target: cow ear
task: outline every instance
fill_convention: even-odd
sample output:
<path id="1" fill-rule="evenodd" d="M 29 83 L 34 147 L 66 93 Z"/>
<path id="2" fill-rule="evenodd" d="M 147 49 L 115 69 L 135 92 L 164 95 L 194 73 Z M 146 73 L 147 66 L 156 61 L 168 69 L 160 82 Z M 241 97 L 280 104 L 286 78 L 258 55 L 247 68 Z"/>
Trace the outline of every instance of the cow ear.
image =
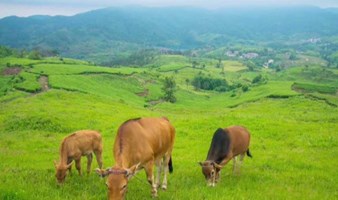
<path id="1" fill-rule="evenodd" d="M 95 172 L 101 177 L 105 177 L 110 173 L 108 172 L 112 169 L 111 168 L 105 169 L 107 170 L 97 168 L 96 170 L 95 168 Z"/>
<path id="2" fill-rule="evenodd" d="M 135 176 L 135 174 L 137 171 L 141 163 L 139 163 L 135 165 L 128 169 L 126 169 L 126 175 L 129 180 L 134 174 Z"/>
<path id="3" fill-rule="evenodd" d="M 202 163 L 201 161 L 197 163 L 201 166 L 203 166 L 203 162 Z"/>

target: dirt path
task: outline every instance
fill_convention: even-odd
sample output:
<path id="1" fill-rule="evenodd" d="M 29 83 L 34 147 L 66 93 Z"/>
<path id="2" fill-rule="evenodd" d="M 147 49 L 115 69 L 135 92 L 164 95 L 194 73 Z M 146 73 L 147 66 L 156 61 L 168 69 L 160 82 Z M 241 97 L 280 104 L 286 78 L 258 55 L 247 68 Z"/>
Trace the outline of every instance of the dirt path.
<path id="1" fill-rule="evenodd" d="M 39 81 L 39 82 L 41 86 L 41 91 L 44 92 L 48 90 L 49 90 L 48 81 L 48 77 L 46 76 L 40 76 Z"/>

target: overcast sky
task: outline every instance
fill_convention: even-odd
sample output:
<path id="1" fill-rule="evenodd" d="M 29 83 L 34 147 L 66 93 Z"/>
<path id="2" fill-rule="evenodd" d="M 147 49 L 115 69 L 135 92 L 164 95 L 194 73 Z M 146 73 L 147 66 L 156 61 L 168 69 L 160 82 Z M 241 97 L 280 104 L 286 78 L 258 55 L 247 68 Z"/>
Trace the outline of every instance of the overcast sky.
<path id="1" fill-rule="evenodd" d="M 73 15 L 78 13 L 100 8 L 112 6 L 120 6 L 137 5 L 154 7 L 159 6 L 190 6 L 210 8 L 212 9 L 221 7 L 248 6 L 272 6 L 309 5 L 323 7 L 338 7 L 338 0 L 0 0 L 0 18 L 13 15 L 22 16 L 27 16 L 40 14 L 45 15 Z"/>

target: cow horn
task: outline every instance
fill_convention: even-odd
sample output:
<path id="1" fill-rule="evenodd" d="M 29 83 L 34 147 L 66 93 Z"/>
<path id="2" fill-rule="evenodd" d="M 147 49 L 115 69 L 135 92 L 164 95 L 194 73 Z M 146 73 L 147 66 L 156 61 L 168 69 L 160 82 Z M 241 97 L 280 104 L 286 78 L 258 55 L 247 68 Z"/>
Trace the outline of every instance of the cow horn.
<path id="1" fill-rule="evenodd" d="M 211 163 L 216 167 L 214 168 L 221 169 L 224 167 L 220 165 L 215 162 Z"/>
<path id="2" fill-rule="evenodd" d="M 69 163 L 66 168 L 68 168 L 66 169 L 70 168 L 73 162 L 73 161 Z"/>

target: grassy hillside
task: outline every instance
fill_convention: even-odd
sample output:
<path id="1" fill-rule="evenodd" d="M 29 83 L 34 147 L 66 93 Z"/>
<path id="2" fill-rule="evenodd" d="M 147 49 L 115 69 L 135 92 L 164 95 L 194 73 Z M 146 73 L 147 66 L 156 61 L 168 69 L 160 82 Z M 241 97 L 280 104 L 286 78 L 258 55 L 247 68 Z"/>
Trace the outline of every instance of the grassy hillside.
<path id="1" fill-rule="evenodd" d="M 108 68 L 91 65 L 83 61 L 52 58 L 40 60 L 21 59 L 9 57 L 0 60 L 1 75 L 0 112 L 0 173 L 0 199 L 106 199 L 106 190 L 105 181 L 93 173 L 79 177 L 74 169 L 62 187 L 56 184 L 53 161 L 58 159 L 59 145 L 63 137 L 76 130 L 85 129 L 93 129 L 101 131 L 104 141 L 104 167 L 113 166 L 112 147 L 117 129 L 121 123 L 130 118 L 152 116 L 167 116 L 175 127 L 177 132 L 173 156 L 174 173 L 169 176 L 168 190 L 159 192 L 159 199 L 338 199 L 337 185 L 338 177 L 336 172 L 338 145 L 338 122 L 337 71 L 314 66 L 289 68 L 278 72 L 271 70 L 248 71 L 245 66 L 235 61 L 222 61 L 223 69 L 214 67 L 218 60 L 200 59 L 206 67 L 193 67 L 185 56 L 162 56 L 155 59 L 150 66 L 132 68 L 128 67 Z M 199 166 L 197 162 L 205 159 L 213 133 L 219 127 L 225 127 L 235 124 L 246 126 L 251 132 L 252 137 L 250 148 L 254 158 L 245 158 L 240 176 L 236 176 L 231 173 L 232 163 L 228 164 L 222 171 L 220 183 L 214 188 L 207 187 Z M 197 90 L 187 80 L 201 73 L 207 77 L 224 78 L 231 84 L 248 84 L 247 92 L 239 88 L 224 92 Z M 135 176 L 128 187 L 127 199 L 150 199 L 150 187 L 145 178 L 144 171 Z M 162 90 L 162 79 L 167 76 L 174 76 L 177 84 L 176 104 L 161 102 Z M 258 74 L 265 78 L 264 82 L 252 83 Z M 82 159 L 83 169 L 87 159 Z M 19 67 L 20 71 L 8 70 Z M 48 77 L 44 82 L 39 78 Z M 93 169 L 98 165 L 93 161 Z M 47 84 L 48 90 L 42 89 Z"/>

